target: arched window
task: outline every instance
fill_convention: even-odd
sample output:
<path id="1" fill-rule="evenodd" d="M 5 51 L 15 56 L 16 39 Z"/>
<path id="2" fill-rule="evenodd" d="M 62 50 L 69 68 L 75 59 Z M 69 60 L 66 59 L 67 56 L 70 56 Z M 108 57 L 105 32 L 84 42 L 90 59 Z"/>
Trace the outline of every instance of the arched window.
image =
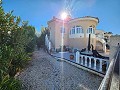
<path id="1" fill-rule="evenodd" d="M 91 26 L 87 29 L 87 33 L 95 34 L 94 28 Z"/>

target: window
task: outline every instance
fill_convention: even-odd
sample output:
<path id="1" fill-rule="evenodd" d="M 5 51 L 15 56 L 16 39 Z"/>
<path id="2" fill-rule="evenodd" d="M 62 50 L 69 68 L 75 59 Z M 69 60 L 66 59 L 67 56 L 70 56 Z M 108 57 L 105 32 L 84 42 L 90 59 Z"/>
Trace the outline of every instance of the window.
<path id="1" fill-rule="evenodd" d="M 83 33 L 83 31 L 82 27 L 78 26 L 76 26 L 76 32 L 79 33 Z"/>
<path id="2" fill-rule="evenodd" d="M 61 33 L 65 33 L 65 28 L 61 27 L 61 31 L 60 29 Z"/>
<path id="3" fill-rule="evenodd" d="M 79 29 L 80 30 L 79 26 L 76 26 L 76 33 L 79 33 Z"/>
<path id="4" fill-rule="evenodd" d="M 72 34 L 76 34 L 77 32 L 77 34 L 82 33 L 83 33 L 83 30 L 81 26 L 73 26 L 75 27 L 71 28 L 70 32 L 70 36 Z"/>
<path id="5" fill-rule="evenodd" d="M 75 34 L 75 27 L 73 27 L 72 30 L 72 34 Z"/>
<path id="6" fill-rule="evenodd" d="M 87 33 L 95 34 L 94 28 L 93 27 L 89 27 L 87 30 Z"/>

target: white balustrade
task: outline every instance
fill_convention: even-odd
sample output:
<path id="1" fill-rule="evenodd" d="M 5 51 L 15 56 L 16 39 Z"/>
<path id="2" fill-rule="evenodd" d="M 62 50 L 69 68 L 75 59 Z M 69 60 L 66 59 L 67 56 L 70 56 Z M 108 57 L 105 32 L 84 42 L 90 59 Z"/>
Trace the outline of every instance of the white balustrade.
<path id="1" fill-rule="evenodd" d="M 98 59 L 94 58 L 94 69 L 96 69 L 96 60 Z"/>
<path id="2" fill-rule="evenodd" d="M 78 50 L 76 53 L 76 63 L 79 63 L 79 58 L 80 60 L 79 56 L 80 58 L 80 54 Z"/>
<path id="3" fill-rule="evenodd" d="M 81 54 L 81 65 L 83 65 L 83 56 Z"/>
<path id="4" fill-rule="evenodd" d="M 87 66 L 87 57 L 85 57 L 85 66 Z"/>
<path id="5" fill-rule="evenodd" d="M 107 66 L 106 64 L 106 71 L 108 68 L 109 64 L 110 63 L 106 61 Z"/>
<path id="6" fill-rule="evenodd" d="M 94 70 L 98 70 L 96 69 L 97 68 L 96 66 L 97 66 L 97 63 L 96 62 L 97 62 L 97 59 L 99 61 L 99 71 L 102 72 L 102 65 L 104 60 L 106 62 L 107 66 L 106 66 L 106 71 L 109 65 L 109 61 L 104 59 L 96 58 L 91 56 L 85 56 L 85 55 L 81 55 L 81 54 L 79 54 L 79 52 L 76 52 L 76 63 L 80 63 L 81 65 L 83 65 L 83 60 L 85 61 L 85 66 L 90 68 L 92 67 L 92 64 L 95 66 L 93 68 Z M 92 58 L 95 61 L 92 63 Z M 81 63 L 79 62 L 81 57 Z M 89 61 L 89 65 L 87 65 L 88 61 Z M 89 60 L 86 60 L 89 59 Z M 83 59 L 84 58 L 84 59 Z"/>
<path id="7" fill-rule="evenodd" d="M 91 68 L 91 58 L 89 56 L 89 68 Z"/>
<path id="8" fill-rule="evenodd" d="M 99 60 L 100 64 L 99 70 L 101 73 L 102 69 L 102 59 Z"/>
<path id="9" fill-rule="evenodd" d="M 45 37 L 45 44 L 48 50 L 50 51 L 51 47 L 51 43 L 48 38 L 47 34 Z"/>
<path id="10" fill-rule="evenodd" d="M 48 48 L 50 51 L 51 47 L 51 42 L 49 42 L 49 46 Z"/>

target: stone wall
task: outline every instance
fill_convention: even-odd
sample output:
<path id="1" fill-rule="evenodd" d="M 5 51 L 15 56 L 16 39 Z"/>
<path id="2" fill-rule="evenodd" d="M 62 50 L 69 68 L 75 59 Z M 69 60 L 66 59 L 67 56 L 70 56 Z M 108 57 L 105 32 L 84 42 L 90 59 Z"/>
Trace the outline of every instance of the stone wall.
<path id="1" fill-rule="evenodd" d="M 116 52 L 118 47 L 118 42 L 120 46 L 120 35 L 114 35 L 110 37 L 110 62 L 112 60 Z"/>

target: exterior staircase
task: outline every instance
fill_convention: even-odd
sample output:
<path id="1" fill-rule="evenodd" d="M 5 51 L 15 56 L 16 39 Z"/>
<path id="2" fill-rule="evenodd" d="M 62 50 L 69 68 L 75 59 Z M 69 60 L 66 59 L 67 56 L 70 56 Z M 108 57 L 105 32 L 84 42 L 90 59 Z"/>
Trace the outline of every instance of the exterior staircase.
<path id="1" fill-rule="evenodd" d="M 103 38 L 97 37 L 96 36 L 96 40 L 102 43 L 103 47 L 103 51 L 106 52 L 106 42 Z"/>

